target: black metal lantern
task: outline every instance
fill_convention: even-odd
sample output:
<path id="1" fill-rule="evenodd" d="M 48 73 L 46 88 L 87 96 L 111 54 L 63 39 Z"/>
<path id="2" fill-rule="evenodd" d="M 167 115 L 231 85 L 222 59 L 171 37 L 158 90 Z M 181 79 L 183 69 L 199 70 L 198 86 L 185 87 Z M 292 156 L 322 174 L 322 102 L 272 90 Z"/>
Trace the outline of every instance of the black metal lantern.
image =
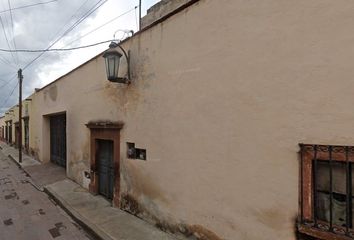
<path id="1" fill-rule="evenodd" d="M 110 42 L 109 49 L 102 55 L 105 59 L 105 63 L 107 76 L 107 79 L 112 82 L 125 83 L 130 83 L 130 68 L 129 55 L 125 51 L 120 45 L 114 42 Z M 118 46 L 122 51 L 127 60 L 128 69 L 127 76 L 128 77 L 118 77 L 119 70 L 120 60 L 123 55 L 119 52 L 114 49 Z"/>

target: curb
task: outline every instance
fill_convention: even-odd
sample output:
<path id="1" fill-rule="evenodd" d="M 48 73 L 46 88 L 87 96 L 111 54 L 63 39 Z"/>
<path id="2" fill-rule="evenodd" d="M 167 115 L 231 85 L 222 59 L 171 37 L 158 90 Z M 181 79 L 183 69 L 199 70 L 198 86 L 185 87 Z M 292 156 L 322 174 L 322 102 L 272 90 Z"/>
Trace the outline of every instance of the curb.
<path id="1" fill-rule="evenodd" d="M 95 225 L 90 223 L 86 218 L 82 216 L 76 211 L 59 196 L 53 191 L 50 190 L 50 187 L 44 187 L 44 191 L 49 197 L 53 199 L 55 203 L 56 203 L 76 222 L 86 231 L 92 236 L 96 239 L 101 240 L 116 240 L 116 239 L 109 236 L 101 230 L 96 227 Z"/>
<path id="2" fill-rule="evenodd" d="M 10 153 L 8 156 L 19 168 L 23 169 L 20 163 L 17 161 L 16 160 Z"/>

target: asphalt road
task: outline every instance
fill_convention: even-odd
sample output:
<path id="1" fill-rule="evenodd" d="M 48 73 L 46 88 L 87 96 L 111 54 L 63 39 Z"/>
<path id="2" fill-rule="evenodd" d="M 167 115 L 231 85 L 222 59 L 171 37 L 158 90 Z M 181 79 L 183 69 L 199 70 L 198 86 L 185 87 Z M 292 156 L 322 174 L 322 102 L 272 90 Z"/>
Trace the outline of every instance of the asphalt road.
<path id="1" fill-rule="evenodd" d="M 0 240 L 48 240 L 52 239 L 61 240 L 84 240 L 93 239 L 82 229 L 58 206 L 43 192 L 42 192 L 33 185 L 30 177 L 5 155 L 0 150 Z"/>

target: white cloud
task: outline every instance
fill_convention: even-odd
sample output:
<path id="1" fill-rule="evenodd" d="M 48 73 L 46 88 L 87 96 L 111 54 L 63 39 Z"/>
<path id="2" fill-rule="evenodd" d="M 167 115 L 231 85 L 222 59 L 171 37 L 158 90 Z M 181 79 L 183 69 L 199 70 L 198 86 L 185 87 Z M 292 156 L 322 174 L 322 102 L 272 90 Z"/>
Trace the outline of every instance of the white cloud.
<path id="1" fill-rule="evenodd" d="M 99 0 L 59 0 L 55 2 L 30 8 L 21 9 L 12 11 L 12 15 L 14 23 L 14 32 L 17 49 L 44 49 L 73 24 Z M 103 6 L 57 43 L 54 47 L 59 48 L 65 46 L 72 41 L 119 15 L 130 10 L 132 11 L 104 27 L 69 45 L 68 47 L 80 46 L 107 40 L 112 39 L 115 31 L 119 29 L 126 29 L 137 30 L 138 10 L 131 10 L 140 2 L 137 0 L 108 0 Z M 46 53 L 37 61 L 32 65 L 23 71 L 24 77 L 24 98 L 32 93 L 35 87 L 41 87 L 59 77 L 107 48 L 108 44 L 72 52 Z M 39 53 L 18 53 L 19 64 L 17 65 L 11 54 L 0 52 L 0 114 L 6 109 L 16 104 L 18 96 L 16 88 L 10 99 L 8 96 L 14 88 L 17 82 L 16 74 L 19 67 L 23 68 L 28 63 L 36 57 Z M 0 15 L 5 27 L 5 32 L 9 40 L 10 47 L 14 48 L 14 39 L 12 33 L 10 12 L 8 12 Z M 12 8 L 38 2 L 40 0 L 17 0 L 11 2 Z M 143 0 L 142 12 L 144 16 L 147 9 L 160 0 Z M 0 48 L 8 48 L 1 25 L 0 26 Z M 0 11 L 8 9 L 7 0 L 0 0 Z M 5 86 L 1 87 L 5 81 L 9 81 L 12 77 L 12 81 Z M 7 101 L 5 105 L 3 103 Z"/>

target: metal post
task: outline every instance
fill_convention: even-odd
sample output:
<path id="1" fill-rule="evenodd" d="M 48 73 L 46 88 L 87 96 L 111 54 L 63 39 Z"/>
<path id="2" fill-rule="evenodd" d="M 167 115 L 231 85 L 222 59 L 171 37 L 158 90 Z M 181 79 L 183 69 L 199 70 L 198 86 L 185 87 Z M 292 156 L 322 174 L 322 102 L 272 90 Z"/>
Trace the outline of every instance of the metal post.
<path id="1" fill-rule="evenodd" d="M 139 0 L 139 30 L 141 30 L 141 15 L 142 9 L 141 8 L 142 4 L 142 0 Z"/>
<path id="2" fill-rule="evenodd" d="M 18 138 L 19 142 L 19 162 L 22 163 L 22 82 L 23 80 L 22 69 L 20 69 L 18 70 L 19 88 L 19 140 Z"/>

